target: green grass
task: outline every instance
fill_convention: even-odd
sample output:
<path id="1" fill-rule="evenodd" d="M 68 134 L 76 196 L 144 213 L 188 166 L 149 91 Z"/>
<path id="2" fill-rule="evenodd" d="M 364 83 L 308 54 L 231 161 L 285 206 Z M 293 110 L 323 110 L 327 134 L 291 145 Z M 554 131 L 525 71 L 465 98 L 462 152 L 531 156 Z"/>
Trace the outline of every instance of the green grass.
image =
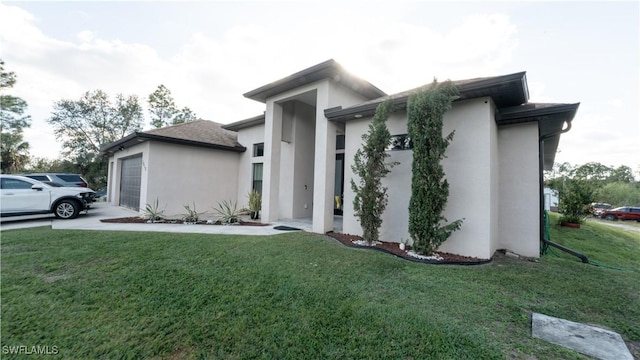
<path id="1" fill-rule="evenodd" d="M 5 231 L 1 234 L 2 346 L 57 346 L 60 358 L 149 358 L 154 359 L 208 358 L 237 359 L 411 358 L 460 359 L 548 358 L 581 359 L 581 355 L 530 337 L 530 315 L 531 311 L 612 328 L 629 341 L 640 342 L 640 249 L 640 237 L 600 226 L 588 225 L 579 230 L 553 227 L 552 239 L 573 247 L 598 261 L 630 270 L 622 271 L 586 265 L 571 256 L 549 254 L 538 263 L 502 258 L 484 266 L 432 266 L 405 261 L 382 253 L 348 248 L 326 237 L 305 233 L 292 233 L 270 237 L 124 232 L 66 231 L 45 228 Z"/>

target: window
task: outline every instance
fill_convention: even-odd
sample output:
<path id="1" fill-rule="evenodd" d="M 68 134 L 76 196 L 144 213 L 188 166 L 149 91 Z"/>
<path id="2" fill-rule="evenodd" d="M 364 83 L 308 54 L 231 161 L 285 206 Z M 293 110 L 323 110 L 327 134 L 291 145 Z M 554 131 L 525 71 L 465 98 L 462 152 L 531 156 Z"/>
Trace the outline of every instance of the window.
<path id="1" fill-rule="evenodd" d="M 387 151 L 392 150 L 410 150 L 413 148 L 413 144 L 411 140 L 407 134 L 402 134 L 398 135 L 395 135 L 391 136 L 391 144 L 387 149 Z"/>
<path id="2" fill-rule="evenodd" d="M 345 135 L 337 135 L 336 140 L 336 150 L 344 150 L 345 148 Z"/>
<path id="3" fill-rule="evenodd" d="M 254 190 L 258 192 L 258 193 L 262 193 L 263 167 L 263 163 L 254 163 L 253 165 L 252 188 Z"/>
<path id="4" fill-rule="evenodd" d="M 260 157 L 264 156 L 264 143 L 258 143 L 253 145 L 253 157 Z"/>
<path id="5" fill-rule="evenodd" d="M 1 180 L 1 188 L 4 189 L 31 189 L 33 185 L 33 184 L 21 180 L 6 178 L 5 178 Z"/>
<path id="6" fill-rule="evenodd" d="M 25 175 L 28 177 L 32 179 L 34 179 L 40 181 L 48 181 L 50 180 L 47 176 L 43 175 Z"/>

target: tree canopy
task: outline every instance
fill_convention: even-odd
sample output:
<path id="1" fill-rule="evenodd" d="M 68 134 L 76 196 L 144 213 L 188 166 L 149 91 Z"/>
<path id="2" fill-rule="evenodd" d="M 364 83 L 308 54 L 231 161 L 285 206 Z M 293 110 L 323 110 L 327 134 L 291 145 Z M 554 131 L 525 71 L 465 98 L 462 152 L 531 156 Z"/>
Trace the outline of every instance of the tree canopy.
<path id="1" fill-rule="evenodd" d="M 106 179 L 106 162 L 97 156 L 102 146 L 115 141 L 135 131 L 140 130 L 143 122 L 143 113 L 137 97 L 133 95 L 129 96 L 118 94 L 112 103 L 107 94 L 101 90 L 96 91 L 86 92 L 79 100 L 61 100 L 55 103 L 52 115 L 47 121 L 54 127 L 54 135 L 62 144 L 64 156 L 78 165 L 81 171 L 90 178 L 90 182 L 102 184 Z"/>
<path id="2" fill-rule="evenodd" d="M 134 131 L 140 130 L 143 120 L 142 108 L 136 95 L 126 97 L 122 94 L 118 94 L 114 103 L 110 101 L 109 96 L 101 90 L 91 91 L 87 92 L 78 100 L 61 100 L 55 103 L 52 115 L 48 120 L 49 124 L 53 126 L 56 138 L 62 142 L 64 154 L 75 159 L 81 159 L 89 156 L 88 160 L 92 160 L 90 155 L 97 155 L 101 146 L 119 139 Z"/>
<path id="3" fill-rule="evenodd" d="M 149 111 L 151 115 L 151 120 L 150 125 L 158 128 L 169 125 L 173 125 L 195 120 L 197 119 L 196 115 L 187 107 L 180 109 L 178 109 L 169 89 L 165 86 L 161 84 L 153 93 L 149 95 L 147 101 L 149 105 Z"/>
<path id="4" fill-rule="evenodd" d="M 30 127 L 31 121 L 30 116 L 26 115 L 27 103 L 23 99 L 5 93 L 5 91 L 13 87 L 16 82 L 16 76 L 14 72 L 6 72 L 4 66 L 4 61 L 0 58 L 0 148 L 1 164 L 0 168 L 3 173 L 11 173 L 20 171 L 29 161 L 29 143 L 23 140 L 23 129 Z"/>
<path id="5" fill-rule="evenodd" d="M 614 206 L 640 206 L 640 182 L 636 181 L 632 169 L 624 164 L 617 167 L 604 165 L 597 162 L 591 162 L 580 165 L 573 165 L 566 163 L 556 164 L 552 170 L 545 173 L 545 185 L 553 189 L 557 190 L 560 194 L 573 188 L 567 185 L 569 179 L 572 182 L 579 181 L 584 191 L 592 193 L 592 201 L 612 204 Z"/>

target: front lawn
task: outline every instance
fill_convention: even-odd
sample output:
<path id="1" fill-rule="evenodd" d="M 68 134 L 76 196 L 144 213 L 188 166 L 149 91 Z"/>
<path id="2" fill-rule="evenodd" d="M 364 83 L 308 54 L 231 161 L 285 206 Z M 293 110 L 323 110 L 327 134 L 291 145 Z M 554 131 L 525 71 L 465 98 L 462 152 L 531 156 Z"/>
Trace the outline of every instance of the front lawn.
<path id="1" fill-rule="evenodd" d="M 550 254 L 537 263 L 501 258 L 482 266 L 441 266 L 418 264 L 373 251 L 348 248 L 327 237 L 306 233 L 291 233 L 270 237 L 52 230 L 47 227 L 1 232 L 2 358 L 9 358 L 9 346 L 55 346 L 59 358 L 154 358 L 158 359 L 221 358 L 325 359 L 330 358 L 423 358 L 456 359 L 553 358 L 580 359 L 581 355 L 530 337 L 530 315 L 531 311 L 611 328 L 629 341 L 640 342 L 640 237 L 589 224 L 578 230 L 553 227 L 553 239 L 583 250 L 600 262 L 625 269 L 625 271 L 582 264 L 577 259 L 563 254 Z"/>

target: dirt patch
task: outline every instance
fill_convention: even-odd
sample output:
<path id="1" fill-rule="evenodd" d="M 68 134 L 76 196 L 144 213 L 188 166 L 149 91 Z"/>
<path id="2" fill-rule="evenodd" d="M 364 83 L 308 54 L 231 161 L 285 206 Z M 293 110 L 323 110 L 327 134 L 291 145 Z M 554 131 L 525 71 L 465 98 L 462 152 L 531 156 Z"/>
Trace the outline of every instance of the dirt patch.
<path id="1" fill-rule="evenodd" d="M 170 219 L 151 222 L 150 221 L 140 217 L 120 217 L 122 218 L 101 219 L 100 221 L 104 223 L 126 223 L 149 224 L 181 224 L 184 222 L 182 220 Z M 203 225 L 226 226 L 266 226 L 271 225 L 258 222 L 248 221 L 241 220 L 240 222 L 232 225 L 223 224 L 219 221 L 202 220 L 195 223 L 189 223 L 189 225 Z"/>
<path id="2" fill-rule="evenodd" d="M 332 232 L 328 232 L 327 235 L 337 240 L 341 243 L 349 247 L 376 250 L 391 254 L 410 261 L 433 264 L 446 264 L 469 265 L 475 265 L 488 263 L 492 259 L 482 259 L 443 252 L 435 252 L 434 255 L 438 255 L 442 260 L 430 259 L 420 259 L 409 255 L 408 253 L 412 250 L 410 245 L 406 245 L 405 250 L 401 250 L 398 243 L 384 242 L 379 242 L 374 245 L 359 245 L 353 242 L 355 241 L 364 240 L 361 236 Z"/>

